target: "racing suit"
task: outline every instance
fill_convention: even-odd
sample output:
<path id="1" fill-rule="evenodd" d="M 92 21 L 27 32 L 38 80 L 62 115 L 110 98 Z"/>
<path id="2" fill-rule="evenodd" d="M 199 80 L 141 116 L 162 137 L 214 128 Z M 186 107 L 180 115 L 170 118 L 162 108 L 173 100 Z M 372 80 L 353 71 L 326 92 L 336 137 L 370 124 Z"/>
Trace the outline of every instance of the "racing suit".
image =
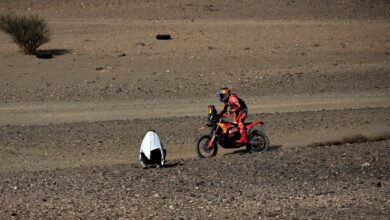
<path id="1" fill-rule="evenodd" d="M 244 122 L 247 117 L 248 111 L 247 107 L 245 103 L 242 99 L 238 98 L 236 94 L 231 94 L 224 102 L 224 107 L 222 111 L 221 110 L 220 115 L 224 115 L 227 111 L 229 108 L 230 113 L 235 113 L 235 116 L 233 120 L 234 123 L 238 123 L 238 126 L 240 130 L 240 139 L 236 142 L 241 143 L 245 143 L 247 142 L 245 125 Z"/>

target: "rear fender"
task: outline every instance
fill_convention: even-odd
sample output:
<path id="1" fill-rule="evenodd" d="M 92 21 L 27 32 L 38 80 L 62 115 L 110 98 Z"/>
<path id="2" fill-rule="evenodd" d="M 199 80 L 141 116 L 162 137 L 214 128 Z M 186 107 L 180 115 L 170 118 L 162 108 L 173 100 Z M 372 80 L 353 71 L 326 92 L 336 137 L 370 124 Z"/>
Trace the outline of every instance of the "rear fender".
<path id="1" fill-rule="evenodd" d="M 256 121 L 255 121 L 247 125 L 246 126 L 247 129 L 251 129 L 255 127 L 254 126 L 258 124 L 263 125 L 264 125 L 264 122 L 260 120 Z"/>

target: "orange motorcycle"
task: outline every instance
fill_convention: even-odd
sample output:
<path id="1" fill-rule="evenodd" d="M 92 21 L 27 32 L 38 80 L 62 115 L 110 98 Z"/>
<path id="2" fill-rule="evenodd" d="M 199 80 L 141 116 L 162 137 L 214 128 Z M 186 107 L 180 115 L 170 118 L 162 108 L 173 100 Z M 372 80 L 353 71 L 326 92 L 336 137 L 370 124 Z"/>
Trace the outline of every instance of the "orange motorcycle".
<path id="1" fill-rule="evenodd" d="M 210 105 L 208 108 L 208 122 L 206 126 L 211 128 L 210 134 L 204 135 L 200 137 L 197 141 L 196 146 L 196 152 L 199 158 L 207 158 L 216 156 L 218 151 L 218 146 L 225 148 L 240 148 L 245 146 L 249 153 L 258 152 L 264 152 L 268 150 L 269 146 L 269 140 L 265 133 L 258 130 L 253 130 L 256 125 L 264 126 L 264 121 L 257 121 L 246 123 L 245 124 L 247 131 L 247 143 L 237 143 L 236 141 L 240 139 L 240 135 L 238 125 L 235 123 L 225 121 L 223 116 L 218 115 L 214 105 Z"/>

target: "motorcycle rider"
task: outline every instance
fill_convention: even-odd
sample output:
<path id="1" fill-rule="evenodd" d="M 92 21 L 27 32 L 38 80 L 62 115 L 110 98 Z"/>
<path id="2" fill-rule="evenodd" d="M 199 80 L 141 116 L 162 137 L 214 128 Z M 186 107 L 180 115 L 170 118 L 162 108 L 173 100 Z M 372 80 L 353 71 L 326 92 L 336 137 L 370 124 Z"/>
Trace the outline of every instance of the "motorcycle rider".
<path id="1" fill-rule="evenodd" d="M 221 116 L 226 116 L 235 113 L 235 116 L 233 120 L 234 123 L 238 123 L 239 130 L 241 138 L 235 142 L 240 143 L 247 143 L 246 132 L 246 130 L 244 122 L 247 117 L 248 111 L 247 107 L 245 103 L 242 99 L 238 98 L 236 94 L 231 94 L 230 90 L 229 89 L 225 87 L 226 88 L 221 88 L 217 93 L 219 96 L 220 101 L 224 103 L 224 107 L 222 110 L 219 114 Z M 229 108 L 229 114 L 224 114 L 226 113 Z"/>

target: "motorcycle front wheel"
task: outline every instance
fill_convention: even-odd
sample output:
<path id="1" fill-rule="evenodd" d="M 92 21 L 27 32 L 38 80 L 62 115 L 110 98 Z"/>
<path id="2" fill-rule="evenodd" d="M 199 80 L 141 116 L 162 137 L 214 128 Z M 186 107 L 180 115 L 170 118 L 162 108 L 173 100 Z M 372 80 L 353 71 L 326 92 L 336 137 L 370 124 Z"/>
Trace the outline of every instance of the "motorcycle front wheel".
<path id="1" fill-rule="evenodd" d="M 265 133 L 255 130 L 251 135 L 248 143 L 246 146 L 248 152 L 252 153 L 259 152 L 266 152 L 269 148 L 269 140 Z"/>
<path id="2" fill-rule="evenodd" d="M 218 147 L 217 143 L 215 141 L 212 147 L 210 147 L 208 146 L 211 140 L 211 136 L 209 135 L 203 135 L 203 136 L 199 138 L 196 144 L 196 151 L 198 158 L 207 158 L 214 157 L 217 155 Z"/>

